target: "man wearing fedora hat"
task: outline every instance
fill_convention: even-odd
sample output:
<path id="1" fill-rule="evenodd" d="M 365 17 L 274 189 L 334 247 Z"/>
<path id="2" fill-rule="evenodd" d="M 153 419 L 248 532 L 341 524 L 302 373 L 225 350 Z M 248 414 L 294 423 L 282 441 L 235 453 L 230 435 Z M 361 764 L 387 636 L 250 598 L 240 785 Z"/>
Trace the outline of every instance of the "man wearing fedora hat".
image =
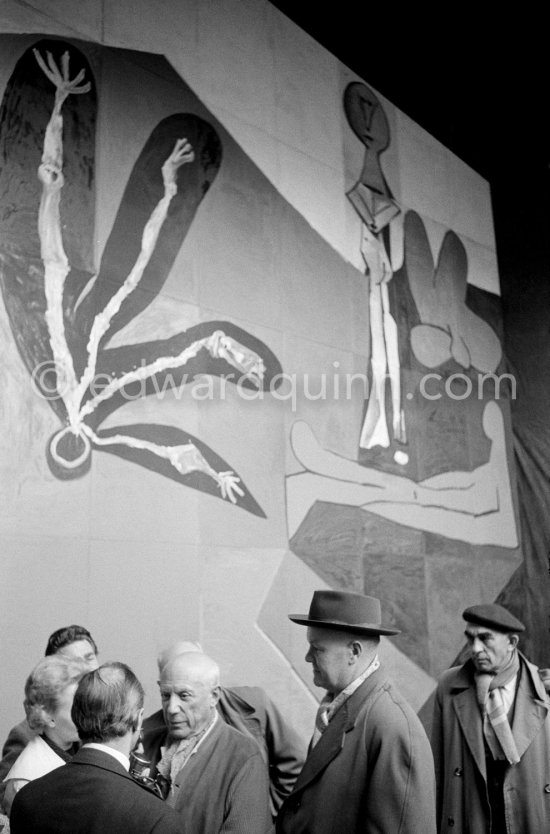
<path id="1" fill-rule="evenodd" d="M 313 682 L 326 690 L 317 714 L 314 731 L 304 766 L 280 811 L 277 821 L 278 834 L 422 834 L 436 834 L 433 760 L 428 740 L 418 718 L 381 669 L 378 654 L 380 635 L 396 635 L 398 631 L 382 624 L 379 599 L 354 593 L 322 590 L 314 593 L 309 614 L 289 615 L 291 620 L 307 627 L 308 650 L 305 660 L 313 665 Z"/>
<path id="2" fill-rule="evenodd" d="M 451 668 L 442 675 L 436 692 L 432 738 L 437 780 L 437 815 L 440 834 L 453 830 L 453 834 L 539 834 L 550 831 L 550 703 L 537 669 L 517 650 L 519 634 L 525 630 L 524 625 L 506 609 L 496 604 L 480 604 L 466 609 L 462 615 L 466 623 L 465 634 L 468 642 L 469 658 L 463 665 Z"/>

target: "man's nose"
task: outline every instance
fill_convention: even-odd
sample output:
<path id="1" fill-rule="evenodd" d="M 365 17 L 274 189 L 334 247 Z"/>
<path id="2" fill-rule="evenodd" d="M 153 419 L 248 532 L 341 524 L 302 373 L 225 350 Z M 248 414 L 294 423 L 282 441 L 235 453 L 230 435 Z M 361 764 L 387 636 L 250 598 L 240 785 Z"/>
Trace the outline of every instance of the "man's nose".
<path id="1" fill-rule="evenodd" d="M 175 713 L 179 711 L 179 706 L 180 702 L 175 693 L 171 693 L 168 702 L 168 713 Z"/>
<path id="2" fill-rule="evenodd" d="M 481 653 L 484 649 L 484 645 L 482 641 L 478 638 L 474 638 L 471 645 L 471 650 L 474 655 L 477 654 Z"/>
<path id="3" fill-rule="evenodd" d="M 311 651 L 309 648 L 305 656 L 305 661 L 309 663 L 313 662 L 312 661 Z"/>

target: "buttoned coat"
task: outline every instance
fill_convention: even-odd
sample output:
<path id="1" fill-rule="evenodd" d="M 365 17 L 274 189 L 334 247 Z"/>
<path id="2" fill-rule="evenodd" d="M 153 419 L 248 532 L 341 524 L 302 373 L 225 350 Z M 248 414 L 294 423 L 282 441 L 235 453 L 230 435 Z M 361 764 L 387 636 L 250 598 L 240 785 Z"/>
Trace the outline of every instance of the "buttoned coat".
<path id="1" fill-rule="evenodd" d="M 290 795 L 283 804 L 277 820 L 277 834 L 435 834 L 435 793 L 433 761 L 429 742 L 417 716 L 386 676 L 382 669 L 377 669 L 337 711 L 315 747 L 310 750 L 303 768 Z"/>
<path id="2" fill-rule="evenodd" d="M 226 723 L 254 739 L 259 748 L 269 775 L 271 812 L 275 816 L 284 799 L 290 792 L 305 759 L 305 748 L 295 730 L 290 726 L 274 703 L 261 687 L 242 686 L 242 687 L 222 687 L 217 709 L 220 715 Z M 143 726 L 143 734 L 159 731 L 165 735 L 166 729 L 162 709 L 145 719 Z"/>
<path id="3" fill-rule="evenodd" d="M 181 770 L 176 774 L 172 791 L 166 800 L 179 812 L 183 832 L 191 834 L 270 834 L 273 829 L 269 803 L 269 792 L 267 771 L 258 746 L 251 738 L 226 724 L 218 717 L 216 723 L 189 757 Z M 156 777 L 156 767 L 161 757 L 161 748 L 167 741 L 167 729 L 163 727 L 142 733 L 145 756 L 152 762 L 151 776 Z"/>
<path id="4" fill-rule="evenodd" d="M 490 822 L 490 811 L 487 793 L 486 768 L 481 716 L 476 697 L 473 666 L 470 661 L 462 666 L 450 669 L 442 675 L 436 692 L 432 736 L 437 786 L 437 818 L 439 834 L 488 834 Z M 536 667 L 520 654 L 521 670 L 513 711 L 512 730 L 520 758 L 519 764 L 508 767 L 504 781 L 504 799 L 507 834 L 542 834 L 550 831 L 550 704 Z"/>

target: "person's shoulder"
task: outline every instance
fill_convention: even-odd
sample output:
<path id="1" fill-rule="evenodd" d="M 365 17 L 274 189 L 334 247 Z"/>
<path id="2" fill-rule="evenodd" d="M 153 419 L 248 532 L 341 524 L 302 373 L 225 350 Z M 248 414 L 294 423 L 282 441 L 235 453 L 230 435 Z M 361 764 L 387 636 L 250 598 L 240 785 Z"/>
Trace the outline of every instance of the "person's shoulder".
<path id="1" fill-rule="evenodd" d="M 249 736 L 232 726 L 220 720 L 217 723 L 216 732 L 213 736 L 213 741 L 224 744 L 227 749 L 231 751 L 230 756 L 235 760 L 243 761 L 253 757 L 259 757 L 261 760 L 261 753 L 257 743 Z"/>
<path id="2" fill-rule="evenodd" d="M 26 779 L 33 780 L 41 776 L 64 763 L 60 756 L 52 750 L 40 736 L 34 736 L 23 749 L 11 767 L 5 779 Z"/>
<path id="3" fill-rule="evenodd" d="M 419 720 L 415 712 L 412 707 L 402 694 L 395 682 L 388 676 L 383 675 L 377 683 L 376 687 L 372 692 L 370 698 L 365 699 L 366 705 L 370 699 L 370 707 L 369 712 L 376 714 L 377 711 L 391 711 L 400 713 L 408 720 L 412 720 L 415 724 Z"/>
<path id="4" fill-rule="evenodd" d="M 165 731 L 166 726 L 162 709 L 158 711 L 145 718 L 142 725 L 142 732 L 144 733 L 155 732 L 160 730 Z"/>
<path id="5" fill-rule="evenodd" d="M 18 724 L 11 728 L 2 749 L 2 759 L 12 754 L 14 750 L 21 751 L 28 743 L 32 739 L 37 736 L 37 733 L 31 729 L 26 719 L 24 719 Z"/>
<path id="6" fill-rule="evenodd" d="M 257 710 L 265 707 L 271 700 L 263 688 L 256 686 L 232 686 L 232 687 L 222 687 L 222 694 L 229 700 L 239 700 L 245 702 L 248 706 Z"/>
<path id="7" fill-rule="evenodd" d="M 462 665 L 454 666 L 444 671 L 438 678 L 437 689 L 438 693 L 444 693 L 453 689 L 456 685 L 460 684 L 467 687 L 470 683 L 467 666 L 464 664 Z"/>

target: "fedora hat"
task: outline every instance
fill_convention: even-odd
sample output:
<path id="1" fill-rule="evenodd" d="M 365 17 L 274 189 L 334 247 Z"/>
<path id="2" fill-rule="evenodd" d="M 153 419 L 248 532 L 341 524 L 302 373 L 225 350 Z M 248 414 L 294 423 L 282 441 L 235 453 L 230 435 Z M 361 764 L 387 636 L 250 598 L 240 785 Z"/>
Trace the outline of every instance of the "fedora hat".
<path id="1" fill-rule="evenodd" d="M 380 601 L 376 598 L 355 593 L 339 591 L 318 590 L 314 592 L 312 600 L 308 614 L 289 614 L 289 619 L 298 624 L 317 627 L 322 627 L 368 635 L 393 635 L 400 634 L 399 630 L 385 626 L 381 624 L 381 608 Z"/>

